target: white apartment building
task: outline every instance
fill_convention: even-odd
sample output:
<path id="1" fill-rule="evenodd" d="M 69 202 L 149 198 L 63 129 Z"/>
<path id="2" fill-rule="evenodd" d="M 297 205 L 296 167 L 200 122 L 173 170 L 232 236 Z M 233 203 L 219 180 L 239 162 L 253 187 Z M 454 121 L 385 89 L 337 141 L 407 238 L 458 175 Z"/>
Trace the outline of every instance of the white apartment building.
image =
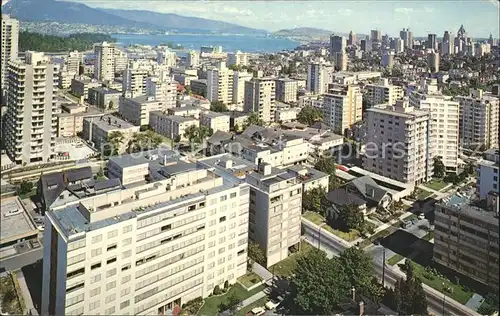
<path id="1" fill-rule="evenodd" d="M 244 105 L 245 95 L 245 82 L 250 80 L 253 78 L 253 74 L 245 71 L 234 71 L 233 76 L 233 94 L 232 103 L 239 109 L 243 109 Z"/>
<path id="2" fill-rule="evenodd" d="M 19 37 L 19 21 L 5 14 L 2 14 L 1 21 L 2 26 L 1 33 L 1 77 L 2 99 L 7 92 L 8 64 L 9 61 L 13 59 L 17 59 L 19 51 L 18 47 Z"/>
<path id="3" fill-rule="evenodd" d="M 71 88 L 71 84 L 76 75 L 76 73 L 69 72 L 65 71 L 59 71 L 58 75 L 57 73 L 58 81 L 58 87 L 62 89 L 67 89 Z"/>
<path id="4" fill-rule="evenodd" d="M 198 52 L 193 50 L 191 50 L 187 55 L 187 65 L 190 67 L 198 67 L 200 63 L 200 57 Z"/>
<path id="5" fill-rule="evenodd" d="M 209 69 L 207 72 L 207 99 L 211 102 L 221 102 L 227 105 L 232 103 L 233 97 L 233 70 L 227 68 L 224 62 L 220 62 L 218 68 Z"/>
<path id="6" fill-rule="evenodd" d="M 157 101 L 163 103 L 165 109 L 175 108 L 177 100 L 177 83 L 170 77 L 163 78 L 159 77 L 150 77 L 146 79 L 146 94 L 148 97 L 152 97 Z"/>
<path id="7" fill-rule="evenodd" d="M 476 148 L 483 146 L 487 148 L 499 147 L 499 131 L 500 111 L 499 98 L 490 93 L 486 93 L 481 90 L 470 89 L 469 96 L 456 96 L 455 100 L 459 102 L 460 109 L 459 128 L 459 135 L 461 146 Z"/>
<path id="8" fill-rule="evenodd" d="M 169 50 L 169 49 L 165 49 L 157 52 L 157 63 L 161 65 L 164 65 L 168 67 L 172 67 L 176 66 L 177 62 L 177 58 L 176 53 Z"/>
<path id="9" fill-rule="evenodd" d="M 323 103 L 324 123 L 330 126 L 335 133 L 343 135 L 346 130 L 350 128 L 353 124 L 362 120 L 362 99 L 363 97 L 359 86 L 355 85 L 350 85 L 330 84 L 328 93 L 323 96 Z"/>
<path id="10" fill-rule="evenodd" d="M 296 174 L 271 167 L 268 163 L 261 163 L 257 166 L 239 158 L 227 154 L 223 154 L 200 160 L 198 163 L 209 168 L 219 174 L 224 174 L 238 180 L 245 180 L 250 186 L 249 238 L 260 246 L 266 257 L 266 267 L 269 267 L 288 257 L 291 247 L 297 247 L 300 241 L 301 223 L 300 217 L 302 204 L 302 184 L 297 178 Z M 259 171 L 254 172 L 255 168 Z"/>
<path id="11" fill-rule="evenodd" d="M 363 157 L 363 169 L 401 182 L 416 185 L 431 180 L 433 173 L 432 156 L 432 141 L 433 137 L 431 128 L 430 115 L 428 111 L 418 110 L 410 106 L 408 100 L 397 100 L 395 107 L 379 105 L 366 110 L 366 127 L 370 132 L 366 134 L 365 151 L 365 157 Z"/>
<path id="12" fill-rule="evenodd" d="M 477 194 L 480 199 L 485 199 L 489 192 L 494 192 L 498 193 L 500 191 L 499 184 L 499 179 L 500 159 L 498 147 L 496 148 L 492 148 L 484 153 L 483 159 L 478 162 L 477 174 L 476 189 Z"/>
<path id="13" fill-rule="evenodd" d="M 192 125 L 198 127 L 200 122 L 192 116 L 166 115 L 165 113 L 158 111 L 154 111 L 150 113 L 149 122 L 150 127 L 156 132 L 167 137 L 172 140 L 178 139 L 181 141 L 185 141 L 187 140 L 184 134 L 187 128 Z"/>
<path id="14" fill-rule="evenodd" d="M 440 156 L 442 161 L 446 168 L 446 171 L 453 172 L 457 172 L 459 164 L 459 102 L 453 101 L 451 96 L 444 96 L 438 91 L 436 79 L 432 79 L 421 83 L 420 89 L 412 92 L 409 97 L 410 105 L 430 113 L 430 126 L 432 133 L 436 136 L 433 148 L 433 156 Z"/>
<path id="15" fill-rule="evenodd" d="M 146 84 L 149 73 L 147 69 L 141 68 L 133 68 L 133 66 L 129 65 L 123 74 L 122 90 L 126 96 L 131 97 L 138 97 L 146 94 Z"/>
<path id="16" fill-rule="evenodd" d="M 101 152 L 107 147 L 109 135 L 114 132 L 119 132 L 123 135 L 123 139 L 118 150 L 119 153 L 123 153 L 126 149 L 130 140 L 132 140 L 134 134 L 140 132 L 140 127 L 132 125 L 130 123 L 112 115 L 106 115 L 98 117 L 86 117 L 83 121 L 83 134 L 82 138 L 92 143 L 94 148 Z"/>
<path id="17" fill-rule="evenodd" d="M 120 74 L 127 68 L 128 64 L 128 55 L 124 52 L 120 50 L 117 48 L 115 48 L 114 55 L 114 72 L 116 73 L 120 73 Z"/>
<path id="18" fill-rule="evenodd" d="M 433 73 L 439 72 L 439 69 L 440 57 L 439 53 L 433 50 L 434 51 L 429 52 L 427 56 L 427 65 L 429 70 Z"/>
<path id="19" fill-rule="evenodd" d="M 295 80 L 286 78 L 280 78 L 276 80 L 276 100 L 287 103 L 296 102 L 297 102 L 298 84 L 299 83 Z"/>
<path id="20" fill-rule="evenodd" d="M 403 89 L 399 86 L 389 84 L 389 80 L 386 78 L 381 78 L 378 83 L 374 84 L 369 84 L 365 85 L 365 89 L 366 93 L 363 97 L 367 102 L 368 106 L 372 106 L 382 104 L 394 105 L 397 99 L 403 98 L 404 94 Z"/>
<path id="21" fill-rule="evenodd" d="M 149 116 L 150 112 L 155 111 L 166 111 L 165 104 L 161 101 L 156 100 L 154 97 L 142 96 L 134 98 L 129 98 L 121 97 L 120 99 L 119 112 L 122 117 L 133 124 L 137 126 L 141 126 L 149 124 Z"/>
<path id="22" fill-rule="evenodd" d="M 69 53 L 67 57 L 65 59 L 66 70 L 71 73 L 78 74 L 79 74 L 80 67 L 83 63 L 83 54 L 75 50 L 75 51 Z"/>
<path id="23" fill-rule="evenodd" d="M 95 64 L 94 76 L 97 80 L 104 81 L 113 81 L 115 76 L 115 46 L 106 42 L 94 45 L 94 52 L 96 57 Z"/>
<path id="24" fill-rule="evenodd" d="M 217 131 L 229 132 L 230 128 L 230 116 L 228 115 L 211 111 L 202 111 L 199 115 L 200 126 L 205 126 L 212 130 L 214 133 Z"/>
<path id="25" fill-rule="evenodd" d="M 276 106 L 275 103 L 275 81 L 271 78 L 255 78 L 245 82 L 245 91 L 244 112 L 254 112 L 258 113 L 260 119 L 267 123 L 274 120 Z"/>
<path id="26" fill-rule="evenodd" d="M 10 159 L 17 164 L 28 164 L 34 162 L 48 161 L 54 157 L 54 149 L 57 130 L 57 111 L 56 102 L 57 80 L 55 66 L 44 53 L 26 51 L 24 62 L 19 59 L 9 61 L 7 69 L 7 109 L 3 119 L 3 135 L 6 152 Z"/>
<path id="27" fill-rule="evenodd" d="M 274 121 L 278 123 L 285 123 L 289 122 L 294 121 L 297 119 L 297 111 L 294 109 L 277 109 L 275 112 L 275 117 Z"/>
<path id="28" fill-rule="evenodd" d="M 158 164 L 157 181 L 134 184 L 91 196 L 86 196 L 47 212 L 44 239 L 44 257 L 42 299 L 42 314 L 61 315 L 93 314 L 110 315 L 149 315 L 168 314 L 194 298 L 210 296 L 216 286 L 222 287 L 226 284 L 234 284 L 238 278 L 246 273 L 248 237 L 249 186 L 243 181 L 228 180 L 211 171 L 198 167 L 194 164 L 179 161 L 174 164 L 164 165 Z M 131 158 L 114 165 L 126 172 L 129 166 L 139 159 Z"/>
<path id="29" fill-rule="evenodd" d="M 228 53 L 227 57 L 228 65 L 230 66 L 235 65 L 240 66 L 238 65 L 245 66 L 248 64 L 248 54 L 240 51 L 239 50 L 233 53 Z"/>
<path id="30" fill-rule="evenodd" d="M 333 77 L 334 67 L 325 65 L 318 63 L 313 63 L 308 65 L 307 82 L 307 90 L 315 94 L 322 94 L 327 91 L 327 87 L 329 83 L 333 82 Z"/>
<path id="31" fill-rule="evenodd" d="M 80 76 L 82 77 L 74 77 L 71 81 L 71 94 L 79 98 L 83 97 L 84 101 L 88 99 L 88 93 L 89 89 L 94 88 L 101 87 L 102 85 L 103 84 L 95 79 L 89 79 L 91 78 Z"/>

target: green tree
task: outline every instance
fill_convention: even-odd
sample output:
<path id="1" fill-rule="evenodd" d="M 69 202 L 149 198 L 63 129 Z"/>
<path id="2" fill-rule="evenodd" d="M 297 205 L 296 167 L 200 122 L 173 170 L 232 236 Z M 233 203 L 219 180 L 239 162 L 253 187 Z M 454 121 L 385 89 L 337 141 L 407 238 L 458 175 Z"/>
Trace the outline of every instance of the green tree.
<path id="1" fill-rule="evenodd" d="M 184 132 L 184 137 L 188 139 L 189 144 L 190 144 L 192 147 L 193 143 L 198 135 L 198 129 L 196 125 L 192 125 L 188 127 L 187 127 Z"/>
<path id="2" fill-rule="evenodd" d="M 137 152 L 141 151 L 154 149 L 158 148 L 163 141 L 163 137 L 152 130 L 149 129 L 142 132 L 136 133 L 131 140 L 128 145 L 128 152 L 132 153 L 133 152 Z"/>
<path id="3" fill-rule="evenodd" d="M 240 302 L 234 291 L 231 291 L 228 295 L 227 300 L 220 303 L 218 307 L 219 313 L 226 311 L 229 311 L 231 316 L 232 315 L 236 312 L 236 308 L 237 308 Z"/>
<path id="4" fill-rule="evenodd" d="M 442 178 L 445 174 L 445 167 L 440 156 L 437 156 L 433 158 L 433 172 L 435 177 Z"/>
<path id="5" fill-rule="evenodd" d="M 390 307 L 396 310 L 399 314 L 408 315 L 427 315 L 427 302 L 425 293 L 423 289 L 421 280 L 414 276 L 411 260 L 406 259 L 403 270 L 406 272 L 406 279 L 401 279 L 396 282 L 393 292 L 387 291 L 384 300 Z"/>
<path id="6" fill-rule="evenodd" d="M 248 245 L 248 257 L 250 258 L 257 263 L 261 265 L 265 265 L 266 263 L 266 259 L 265 255 L 263 251 L 259 246 L 258 244 L 251 242 Z"/>
<path id="7" fill-rule="evenodd" d="M 210 106 L 210 110 L 216 112 L 226 112 L 228 111 L 227 107 L 223 102 L 219 101 L 213 101 Z"/>
<path id="8" fill-rule="evenodd" d="M 30 192 L 33 188 L 33 183 L 25 180 L 24 180 L 20 183 L 18 190 L 18 194 L 20 195 L 24 195 Z"/>
<path id="9" fill-rule="evenodd" d="M 329 190 L 335 189 L 336 188 L 340 186 L 340 182 L 338 178 L 337 180 L 336 173 L 336 165 L 334 159 L 331 157 L 326 156 L 324 157 L 319 157 L 316 161 L 315 166 L 314 164 L 314 169 L 321 171 L 329 175 Z"/>
<path id="10" fill-rule="evenodd" d="M 108 109 L 110 110 L 114 108 L 114 103 L 111 99 L 109 102 Z"/>
<path id="11" fill-rule="evenodd" d="M 197 133 L 196 142 L 200 144 L 208 137 L 210 137 L 213 133 L 213 131 L 209 128 L 205 126 L 199 126 L 197 129 Z"/>
<path id="12" fill-rule="evenodd" d="M 362 212 L 357 205 L 353 204 L 348 205 L 344 205 L 339 208 L 339 217 L 342 222 L 345 226 L 345 228 L 349 230 L 354 229 L 358 229 L 358 230 L 362 228 L 364 224 L 364 216 Z"/>
<path id="13" fill-rule="evenodd" d="M 323 119 L 323 113 L 319 110 L 318 109 L 311 106 L 305 106 L 299 113 L 297 116 L 297 119 L 300 123 L 308 125 L 313 125 L 315 122 L 320 121 Z"/>
<path id="14" fill-rule="evenodd" d="M 322 213 L 323 208 L 323 204 L 324 198 L 326 194 L 326 191 L 324 187 L 317 187 L 312 189 L 308 190 L 303 193 L 302 206 L 302 210 L 305 211 L 310 211 L 315 212 Z"/>
<path id="15" fill-rule="evenodd" d="M 264 126 L 265 124 L 263 120 L 259 118 L 259 114 L 255 112 L 250 112 L 247 119 L 246 118 L 245 123 L 243 129 L 245 129 L 252 125 Z"/>
<path id="16" fill-rule="evenodd" d="M 108 144 L 106 144 L 104 152 L 104 156 L 114 156 L 119 154 L 125 138 L 122 132 L 118 131 L 113 131 L 109 133 L 107 141 L 108 141 Z"/>

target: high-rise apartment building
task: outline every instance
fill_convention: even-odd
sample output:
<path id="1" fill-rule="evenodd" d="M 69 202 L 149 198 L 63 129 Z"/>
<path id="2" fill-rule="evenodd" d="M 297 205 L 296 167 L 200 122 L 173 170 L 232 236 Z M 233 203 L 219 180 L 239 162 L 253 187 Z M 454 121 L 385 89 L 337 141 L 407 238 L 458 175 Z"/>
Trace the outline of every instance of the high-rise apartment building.
<path id="1" fill-rule="evenodd" d="M 437 50 L 437 47 L 436 34 L 428 34 L 428 40 L 427 38 L 426 48 L 428 49 Z"/>
<path id="2" fill-rule="evenodd" d="M 19 27 L 19 21 L 7 15 L 2 14 L 1 21 L 2 26 L 1 33 L 1 80 L 2 98 L 6 97 L 7 91 L 7 87 L 8 69 L 7 71 L 8 62 L 13 59 L 17 59 L 18 55 Z"/>
<path id="3" fill-rule="evenodd" d="M 149 75 L 147 69 L 134 67 L 133 65 L 129 65 L 123 74 L 122 85 L 122 90 L 125 96 L 133 98 L 146 94 L 146 82 Z"/>
<path id="4" fill-rule="evenodd" d="M 176 107 L 177 95 L 177 83 L 170 77 L 163 77 L 150 77 L 146 79 L 146 95 L 150 97 L 154 97 L 155 100 L 163 103 L 165 108 L 168 109 Z"/>
<path id="5" fill-rule="evenodd" d="M 98 80 L 103 81 L 113 81 L 115 76 L 115 46 L 106 42 L 94 45 L 94 51 L 96 60 L 95 61 L 94 77 Z"/>
<path id="6" fill-rule="evenodd" d="M 72 73 L 78 75 L 80 70 L 80 66 L 83 65 L 83 54 L 77 51 L 72 51 L 74 52 L 70 52 L 66 58 L 65 63 L 67 72 Z"/>
<path id="7" fill-rule="evenodd" d="M 403 39 L 405 49 L 413 49 L 413 41 L 412 32 L 408 29 L 402 29 L 404 30 L 400 31 L 400 38 Z"/>
<path id="8" fill-rule="evenodd" d="M 405 48 L 404 44 L 404 40 L 400 38 L 396 38 L 395 40 L 394 38 L 394 47 L 395 53 L 400 53 L 404 52 Z"/>
<path id="9" fill-rule="evenodd" d="M 3 126 L 6 151 L 12 161 L 18 164 L 47 161 L 54 157 L 54 148 L 57 131 L 56 102 L 57 80 L 55 66 L 44 53 L 32 52 L 25 52 L 25 62 L 18 59 L 9 62 L 7 70 L 8 103 Z"/>
<path id="10" fill-rule="evenodd" d="M 468 148 L 478 148 L 480 147 L 491 148 L 499 146 L 499 133 L 500 111 L 499 98 L 490 93 L 483 92 L 481 89 L 470 89 L 469 96 L 456 96 L 455 98 L 459 103 L 460 108 L 459 131 L 459 135 L 461 146 Z"/>
<path id="11" fill-rule="evenodd" d="M 324 117 L 323 121 L 330 126 L 335 133 L 343 135 L 345 131 L 357 122 L 362 121 L 362 94 L 359 86 L 354 85 L 330 84 L 328 93 L 323 96 L 323 109 Z"/>
<path id="12" fill-rule="evenodd" d="M 159 151 L 147 152 L 144 157 L 119 156 L 111 158 L 108 166 L 111 179 L 94 187 L 91 172 L 90 182 L 79 173 L 70 177 L 59 174 L 47 175 L 41 179 L 41 187 L 58 188 L 65 199 L 57 202 L 45 214 L 44 250 L 42 300 L 42 314 L 58 315 L 97 314 L 107 315 L 168 314 L 194 298 L 210 296 L 216 286 L 220 288 L 236 282 L 237 278 L 246 274 L 248 237 L 249 199 L 249 185 L 244 182 L 221 176 L 196 164 L 173 160 Z M 75 185 L 86 188 L 77 194 L 73 193 Z M 123 188 L 120 183 L 133 182 Z"/>
<path id="13" fill-rule="evenodd" d="M 245 71 L 233 71 L 233 89 L 232 102 L 236 107 L 238 109 L 243 109 L 244 105 L 245 97 L 245 82 L 253 78 L 253 74 Z"/>
<path id="14" fill-rule="evenodd" d="M 157 52 L 157 61 L 159 65 L 164 65 L 167 67 L 172 67 L 176 66 L 177 62 L 177 57 L 175 52 L 169 50 L 169 49 L 165 49 Z"/>
<path id="15" fill-rule="evenodd" d="M 356 44 L 357 42 L 356 38 L 356 34 L 352 31 L 350 31 L 347 43 L 347 45 L 351 46 Z"/>
<path id="16" fill-rule="evenodd" d="M 275 103 L 276 89 L 275 79 L 271 78 L 254 78 L 245 82 L 245 93 L 244 108 L 245 112 L 254 112 L 258 113 L 260 119 L 267 123 L 274 121 L 276 107 Z"/>
<path id="17" fill-rule="evenodd" d="M 389 84 L 389 80 L 386 78 L 382 78 L 378 83 L 365 85 L 365 90 L 366 92 L 363 98 L 365 99 L 369 107 L 380 104 L 394 105 L 398 99 L 402 98 L 404 95 L 403 89 L 399 86 Z"/>
<path id="18" fill-rule="evenodd" d="M 198 67 L 200 63 L 200 57 L 198 52 L 193 50 L 187 54 L 187 65 L 190 67 Z"/>
<path id="19" fill-rule="evenodd" d="M 397 101 L 395 106 L 379 105 L 366 110 L 366 127 L 370 132 L 366 134 L 365 151 L 365 157 L 363 157 L 363 169 L 402 182 L 416 185 L 431 180 L 433 172 L 431 140 L 433 139 L 430 127 L 430 114 L 426 111 L 419 110 L 410 106 L 407 99 Z"/>
<path id="20" fill-rule="evenodd" d="M 295 80 L 287 78 L 280 78 L 276 80 L 276 100 L 287 103 L 294 102 L 298 101 L 297 100 L 298 86 L 298 82 Z"/>
<path id="21" fill-rule="evenodd" d="M 233 53 L 229 53 L 227 58 L 229 67 L 230 66 L 234 65 L 239 66 L 237 65 L 246 66 L 248 63 L 248 54 L 240 51 L 239 50 Z"/>
<path id="22" fill-rule="evenodd" d="M 499 265 L 499 226 L 498 209 L 494 212 L 488 211 L 472 205 L 472 199 L 466 196 L 455 194 L 436 204 L 435 209 L 433 260 L 438 263 L 486 285 L 495 291 L 498 291 L 499 283 L 498 269 Z"/>
<path id="23" fill-rule="evenodd" d="M 427 63 L 429 71 L 430 71 L 433 73 L 439 72 L 440 57 L 439 53 L 434 50 L 427 54 Z"/>
<path id="24" fill-rule="evenodd" d="M 348 57 L 347 53 L 338 52 L 336 53 L 335 53 L 333 57 L 334 57 L 335 69 L 338 71 L 346 71 L 347 69 L 348 61 Z"/>
<path id="25" fill-rule="evenodd" d="M 381 62 L 381 66 L 387 68 L 392 69 L 394 64 L 394 52 L 392 51 L 387 51 L 382 55 Z"/>
<path id="26" fill-rule="evenodd" d="M 211 102 L 215 102 L 219 101 L 227 105 L 231 104 L 233 97 L 233 77 L 234 73 L 232 69 L 227 68 L 225 62 L 220 62 L 218 67 L 207 70 L 207 99 Z"/>
<path id="27" fill-rule="evenodd" d="M 380 30 L 371 30 L 370 35 L 370 40 L 373 42 L 381 42 L 382 38 L 382 34 Z"/>
<path id="28" fill-rule="evenodd" d="M 500 190 L 499 184 L 500 172 L 499 174 L 500 166 L 500 158 L 499 151 L 498 147 L 487 150 L 483 154 L 483 158 L 478 162 L 477 173 L 476 190 L 477 196 L 481 199 L 485 199 L 490 192 L 497 193 L 497 195 Z"/>
<path id="29" fill-rule="evenodd" d="M 344 53 L 346 52 L 347 42 L 345 37 L 341 36 L 331 35 L 330 40 L 330 50 L 331 56 L 335 56 L 337 52 L 338 53 Z"/>
<path id="30" fill-rule="evenodd" d="M 318 63 L 313 63 L 308 65 L 307 84 L 307 90 L 315 94 L 324 94 L 327 90 L 328 84 L 333 81 L 333 74 L 334 70 L 332 66 L 325 65 Z"/>
<path id="31" fill-rule="evenodd" d="M 459 102 L 452 100 L 452 96 L 446 96 L 439 93 L 436 79 L 429 79 L 422 82 L 419 89 L 411 93 L 409 97 L 410 105 L 422 110 L 430 112 L 430 128 L 435 137 L 433 152 L 434 156 L 440 156 L 447 172 L 458 172 L 459 156 Z"/>

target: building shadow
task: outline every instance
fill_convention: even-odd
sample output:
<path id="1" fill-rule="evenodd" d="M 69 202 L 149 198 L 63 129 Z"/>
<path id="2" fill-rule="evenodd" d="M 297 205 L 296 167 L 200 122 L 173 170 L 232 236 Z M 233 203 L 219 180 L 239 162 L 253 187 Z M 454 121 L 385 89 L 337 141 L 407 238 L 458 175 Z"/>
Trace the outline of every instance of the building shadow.
<path id="1" fill-rule="evenodd" d="M 42 284 L 43 264 L 43 260 L 40 260 L 32 264 L 25 266 L 21 269 L 24 275 L 26 283 L 36 310 L 38 311 L 39 315 L 41 315 L 41 304 Z"/>

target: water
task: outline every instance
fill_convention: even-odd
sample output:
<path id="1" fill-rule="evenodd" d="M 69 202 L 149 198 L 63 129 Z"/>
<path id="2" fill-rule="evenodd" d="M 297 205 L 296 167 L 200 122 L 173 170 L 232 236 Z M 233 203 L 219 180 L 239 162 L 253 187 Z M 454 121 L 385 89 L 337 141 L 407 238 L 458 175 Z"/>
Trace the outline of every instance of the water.
<path id="1" fill-rule="evenodd" d="M 126 46 L 135 44 L 156 46 L 163 43 L 167 43 L 171 42 L 175 45 L 181 44 L 185 50 L 199 50 L 201 46 L 222 46 L 224 52 L 234 52 L 238 50 L 245 52 L 277 52 L 282 50 L 293 49 L 301 44 L 287 39 L 268 37 L 261 37 L 246 35 L 205 35 L 151 35 L 129 34 L 113 34 L 112 36 L 117 39 L 118 45 Z"/>

